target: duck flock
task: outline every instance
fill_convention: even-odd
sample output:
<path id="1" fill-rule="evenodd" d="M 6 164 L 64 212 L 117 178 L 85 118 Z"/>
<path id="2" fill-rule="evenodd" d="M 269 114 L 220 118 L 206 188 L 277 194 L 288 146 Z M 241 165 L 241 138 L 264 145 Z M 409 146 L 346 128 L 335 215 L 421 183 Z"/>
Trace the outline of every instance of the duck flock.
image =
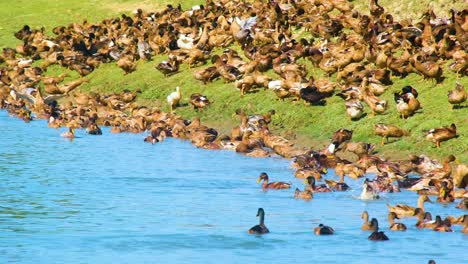
<path id="1" fill-rule="evenodd" d="M 195 71 L 194 78 L 204 83 L 222 79 L 240 90 L 240 96 L 245 96 L 259 88 L 273 91 L 281 101 L 289 97 L 307 104 L 325 104 L 327 98 L 335 94 L 343 99 L 348 117 L 353 121 L 365 117 L 363 103 L 370 108 L 372 116 L 386 113 L 389 103 L 380 97 L 392 83 L 390 76 L 405 77 L 412 72 L 438 83 L 443 81 L 444 64 L 462 80 L 468 73 L 467 49 L 468 45 L 468 10 L 451 10 L 449 18 L 437 17 L 431 9 L 425 12 L 419 22 L 398 21 L 374 0 L 369 1 L 370 15 L 363 14 L 354 9 L 352 3 L 340 0 L 252 1 L 207 0 L 205 4 L 184 11 L 180 6 L 169 5 L 161 11 L 147 13 L 139 8 L 133 15 L 107 19 L 95 24 L 84 22 L 55 27 L 51 37 L 42 29 L 33 29 L 26 25 L 14 35 L 23 42 L 15 48 L 4 48 L 0 58 L 0 107 L 27 122 L 35 119 L 47 119 L 49 127 L 57 128 L 65 126 L 70 129 L 61 136 L 74 139 L 74 129 L 85 128 L 90 135 L 103 134 L 99 126 L 111 126 L 111 133 L 129 132 L 133 133 L 150 132 L 143 141 L 154 144 L 170 137 L 189 140 L 197 147 L 207 149 L 228 149 L 247 156 L 262 157 L 277 155 L 291 159 L 295 177 L 304 179 L 306 187 L 303 191 L 295 189 L 294 198 L 310 200 L 321 193 L 350 190 L 344 179 L 354 180 L 375 172 L 375 179 L 365 179 L 361 199 L 379 199 L 379 192 L 398 192 L 403 188 L 419 193 L 418 208 L 400 204 L 394 206 L 388 205 L 390 229 L 404 231 L 408 227 L 394 220 L 403 217 L 418 217 L 417 228 L 428 228 L 449 233 L 454 225 L 464 225 L 461 232 L 468 233 L 468 216 L 442 218 L 438 214 L 433 222 L 430 213 L 424 210 L 424 202 L 430 201 L 429 196 L 436 196 L 437 202 L 458 204 L 457 209 L 466 210 L 468 205 L 468 166 L 463 163 L 451 168 L 456 158 L 451 154 L 441 163 L 422 155 L 411 155 L 407 160 L 393 161 L 385 160 L 375 155 L 374 146 L 367 142 L 352 142 L 353 131 L 341 128 L 332 135 L 330 145 L 324 149 L 300 149 L 287 139 L 271 132 L 269 126 L 275 111 L 259 114 L 248 114 L 241 108 L 235 112 L 241 122 L 226 135 L 220 134 L 216 129 L 203 125 L 198 117 L 188 120 L 174 113 L 181 101 L 183 86 L 167 96 L 170 113 L 134 103 L 140 90 L 112 94 L 82 93 L 76 88 L 88 81 L 87 76 L 103 63 L 116 63 L 127 75 L 137 69 L 136 60 L 150 61 L 153 55 L 167 54 L 167 59 L 154 66 L 166 77 L 178 73 L 180 64 L 201 68 Z M 405 86 L 394 97 L 396 107 L 402 119 L 412 118 L 422 108 L 416 88 Z M 426 131 L 426 138 L 440 148 L 442 142 L 458 137 L 456 123 Z M 374 124 L 375 134 L 382 137 L 382 145 L 389 139 L 406 136 L 410 132 L 390 124 Z M 378 220 L 363 212 L 363 230 L 371 230 L 370 240 L 388 240 L 387 236 L 379 231 Z M 467 92 L 460 81 L 447 96 L 455 111 L 467 100 Z M 79 73 L 81 78 L 63 83 L 68 74 L 46 77 L 45 72 L 50 65 L 57 65 Z M 257 178 L 263 189 L 289 189 L 292 185 L 282 182 L 270 182 L 266 172 Z M 190 95 L 190 103 L 197 112 L 211 104 L 208 98 L 199 92 Z M 310 76 L 302 59 L 309 60 L 315 68 L 320 68 L 330 78 L 317 80 Z M 270 232 L 264 223 L 264 209 L 258 208 L 260 223 L 248 232 L 259 235 Z M 316 235 L 334 234 L 334 228 L 321 224 L 314 231 Z M 353 161 L 337 157 L 337 152 L 349 152 L 355 155 Z M 325 179 L 329 168 L 333 169 L 339 180 Z M 299 38 L 303 32 L 313 35 L 312 39 Z M 329 81 L 332 74 L 336 77 L 336 82 Z M 211 61 L 211 66 L 202 66 Z"/>

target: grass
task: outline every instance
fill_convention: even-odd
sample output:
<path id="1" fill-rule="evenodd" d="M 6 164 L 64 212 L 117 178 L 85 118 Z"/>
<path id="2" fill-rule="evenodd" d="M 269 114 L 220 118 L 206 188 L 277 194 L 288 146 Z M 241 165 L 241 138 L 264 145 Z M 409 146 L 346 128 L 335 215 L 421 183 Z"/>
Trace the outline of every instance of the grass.
<path id="1" fill-rule="evenodd" d="M 404 158 L 409 154 L 425 154 L 438 159 L 453 153 L 461 162 L 468 162 L 468 140 L 466 136 L 468 125 L 468 107 L 451 111 L 447 98 L 447 92 L 455 87 L 455 75 L 445 67 L 444 71 L 445 81 L 441 84 L 435 85 L 430 81 L 423 81 L 420 76 L 413 74 L 403 79 L 396 78 L 382 98 L 389 101 L 389 107 L 386 114 L 372 118 L 367 116 L 358 121 L 350 121 L 346 117 L 343 101 L 337 97 L 328 98 L 326 106 L 305 106 L 301 103 L 294 104 L 289 100 L 279 101 L 273 92 L 261 90 L 255 93 L 250 93 L 241 98 L 231 82 L 227 84 L 220 80 L 204 85 L 193 78 L 193 72 L 209 65 L 190 69 L 182 64 L 180 73 L 166 78 L 153 67 L 168 56 L 164 55 L 158 55 L 150 62 L 139 61 L 137 71 L 127 75 L 114 64 L 104 64 L 87 77 L 91 80 L 80 87 L 82 91 L 107 93 L 121 91 L 125 89 L 134 90 L 140 88 L 142 92 L 137 99 L 139 103 L 154 106 L 158 106 L 165 110 L 169 110 L 164 98 L 179 85 L 183 92 L 182 107 L 177 108 L 177 113 L 187 118 L 198 116 L 206 123 L 219 129 L 225 133 L 239 121 L 232 115 L 237 108 L 242 108 L 249 113 L 262 113 L 274 108 L 278 114 L 274 116 L 271 127 L 275 133 L 297 137 L 297 144 L 317 149 L 326 146 L 333 132 L 341 128 L 345 128 L 354 130 L 353 140 L 378 144 L 377 149 L 382 156 L 389 158 Z M 139 7 L 149 11 L 158 8 L 172 1 L 96 0 L 39 0 L 31 1 L 19 0 L 14 2 L 0 3 L 0 14 L 3 19 L 0 23 L 0 41 L 2 47 L 13 47 L 19 43 L 12 34 L 26 23 L 35 28 L 44 26 L 49 33 L 53 27 L 87 19 L 91 22 L 96 22 L 104 18 L 117 16 L 123 13 L 128 13 Z M 453 4 L 449 1 L 404 1 L 396 0 L 392 1 L 384 0 L 379 2 L 388 10 L 393 10 L 396 17 L 403 18 L 411 17 L 417 18 L 425 8 L 426 3 L 435 6 L 435 13 L 446 14 L 448 9 L 461 7 L 461 3 Z M 400 119 L 393 100 L 393 92 L 399 91 L 401 87 L 409 84 L 416 88 L 420 94 L 419 98 L 423 106 L 423 110 L 407 120 Z M 380 138 L 373 135 L 372 125 L 379 122 L 394 124 L 411 131 L 411 135 L 384 146 L 379 146 Z M 432 128 L 439 127 L 456 123 L 460 137 L 443 143 L 441 149 L 434 148 L 433 144 L 425 140 L 423 131 Z M 194 112 L 188 101 L 189 95 L 196 92 L 204 94 L 212 101 L 212 105 L 200 112 Z M 353 1 L 356 7 L 366 12 L 368 0 Z M 57 66 L 48 68 L 47 75 L 57 75 L 65 70 Z M 310 63 L 303 61 L 318 79 L 325 78 L 320 71 L 313 69 Z M 183 7 L 186 8 L 200 1 L 183 1 Z M 468 77 L 458 80 L 468 88 Z M 408 5 L 414 7 L 403 12 L 399 7 Z M 72 71 L 70 79 L 77 79 L 77 74 Z"/>

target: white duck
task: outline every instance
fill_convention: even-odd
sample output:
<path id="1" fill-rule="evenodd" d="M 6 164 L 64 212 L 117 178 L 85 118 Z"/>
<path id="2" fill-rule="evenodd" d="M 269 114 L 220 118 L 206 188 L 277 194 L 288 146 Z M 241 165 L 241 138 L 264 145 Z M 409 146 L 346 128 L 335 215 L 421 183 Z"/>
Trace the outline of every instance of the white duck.
<path id="1" fill-rule="evenodd" d="M 174 108 L 178 106 L 180 101 L 181 97 L 180 87 L 178 85 L 175 92 L 173 92 L 167 96 L 167 101 L 170 106 L 171 112 L 175 109 Z"/>

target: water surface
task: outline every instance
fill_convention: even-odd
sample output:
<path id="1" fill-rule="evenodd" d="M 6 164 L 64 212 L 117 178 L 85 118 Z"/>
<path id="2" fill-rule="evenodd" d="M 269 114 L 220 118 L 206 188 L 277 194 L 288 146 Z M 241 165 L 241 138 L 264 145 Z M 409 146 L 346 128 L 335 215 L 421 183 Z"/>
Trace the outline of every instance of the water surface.
<path id="1" fill-rule="evenodd" d="M 416 219 L 401 220 L 410 228 L 405 232 L 391 232 L 388 228 L 386 203 L 404 203 L 416 206 L 417 195 L 410 192 L 387 194 L 380 201 L 364 202 L 357 199 L 362 181 L 345 180 L 354 188 L 349 192 L 317 194 L 311 202 L 293 200 L 293 190 L 297 187 L 303 189 L 302 180 L 295 179 L 289 161 L 278 157 L 263 159 L 245 157 L 229 151 L 210 151 L 198 149 L 187 142 L 171 139 L 155 145 L 144 143 L 142 134 L 110 134 L 108 128 L 103 128 L 103 136 L 89 136 L 82 130 L 77 131 L 78 138 L 72 141 L 58 137 L 65 129 L 47 129 L 45 121 L 34 121 L 28 124 L 11 117 L 4 111 L 0 111 L 0 263 L 220 263 L 266 263 L 394 263 L 399 260 L 408 263 L 425 263 L 432 258 L 439 263 L 468 263 L 468 236 L 459 232 L 461 226 L 455 226 L 455 233 L 439 233 L 428 230 L 417 230 L 414 226 Z M 360 230 L 361 222 L 360 215 L 363 210 L 368 210 L 370 216 L 378 218 L 382 228 L 391 240 L 386 242 L 374 242 L 366 240 L 369 233 Z M 263 192 L 255 180 L 262 171 L 267 172 L 272 180 L 290 181 L 294 187 L 290 190 Z M 265 223 L 272 233 L 262 236 L 248 235 L 247 230 L 258 222 L 256 211 L 261 206 L 267 211 Z M 425 207 L 434 214 L 460 215 L 465 212 L 454 208 L 455 204 L 443 205 L 434 203 Z M 312 229 L 321 222 L 335 228 L 337 235 L 326 237 L 315 236 Z M 327 177 L 335 178 L 332 169 Z"/>

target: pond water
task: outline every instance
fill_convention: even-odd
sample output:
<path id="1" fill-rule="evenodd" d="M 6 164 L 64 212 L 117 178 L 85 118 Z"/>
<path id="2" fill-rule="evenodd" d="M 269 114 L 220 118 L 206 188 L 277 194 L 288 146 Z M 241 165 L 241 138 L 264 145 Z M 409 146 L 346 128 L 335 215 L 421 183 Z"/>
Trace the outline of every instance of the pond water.
<path id="1" fill-rule="evenodd" d="M 393 263 L 400 260 L 406 263 L 426 263 L 431 258 L 440 263 L 468 263 L 468 236 L 459 232 L 461 227 L 456 225 L 454 234 L 415 229 L 415 218 L 401 220 L 409 227 L 407 232 L 391 232 L 388 228 L 386 203 L 404 203 L 416 206 L 417 195 L 410 192 L 387 194 L 380 201 L 364 202 L 355 198 L 360 194 L 362 181 L 347 180 L 353 191 L 318 194 L 309 202 L 292 199 L 295 186 L 303 190 L 302 180 L 294 178 L 289 161 L 281 158 L 248 158 L 229 151 L 210 151 L 198 149 L 187 142 L 171 139 L 155 145 L 144 143 L 142 134 L 110 134 L 108 128 L 103 128 L 103 136 L 89 136 L 82 130 L 77 131 L 77 139 L 70 141 L 59 136 L 65 129 L 47 129 L 45 121 L 34 121 L 28 124 L 11 117 L 4 111 L 0 111 L 0 263 L 219 263 L 273 262 L 278 263 Z M 382 230 L 391 238 L 385 242 L 368 241 L 369 232 L 359 230 L 362 223 L 360 216 L 364 209 L 378 219 Z M 272 180 L 290 181 L 294 187 L 289 190 L 263 192 L 255 180 L 262 171 L 267 172 Z M 247 230 L 258 222 L 256 215 L 258 207 L 266 209 L 265 223 L 272 233 L 261 236 L 247 234 Z M 446 205 L 426 203 L 426 209 L 434 214 L 449 215 L 460 215 L 464 212 L 455 208 L 455 204 Z M 315 236 L 312 229 L 320 223 L 335 227 L 335 236 Z M 336 178 L 331 169 L 327 177 Z"/>

